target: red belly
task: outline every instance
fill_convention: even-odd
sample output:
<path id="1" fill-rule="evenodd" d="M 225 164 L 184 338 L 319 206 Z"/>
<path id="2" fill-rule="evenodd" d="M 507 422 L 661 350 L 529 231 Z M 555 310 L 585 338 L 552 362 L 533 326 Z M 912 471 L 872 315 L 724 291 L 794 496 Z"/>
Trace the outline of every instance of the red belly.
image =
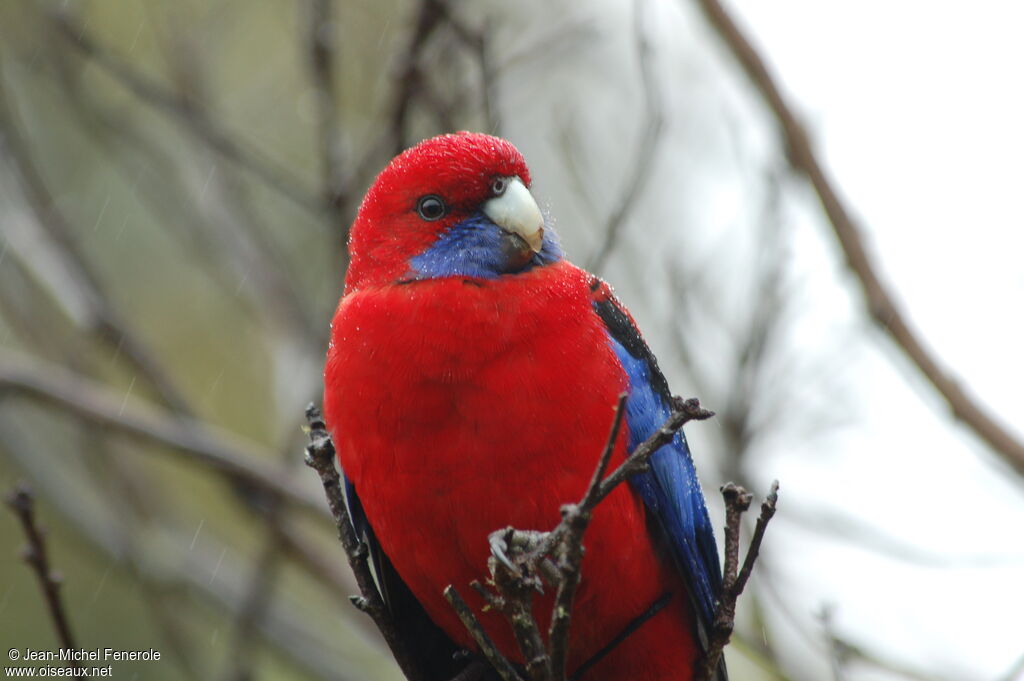
<path id="1" fill-rule="evenodd" d="M 482 604 L 467 584 L 487 577 L 488 533 L 508 525 L 544 531 L 557 525 L 560 505 L 581 498 L 611 425 L 614 403 L 627 382 L 599 319 L 593 314 L 584 273 L 561 263 L 529 274 L 483 282 L 448 279 L 370 290 L 345 297 L 335 321 L 326 371 L 325 409 L 345 472 L 355 486 L 380 543 L 401 576 L 437 624 L 464 647 L 473 644 L 441 593 L 451 583 L 478 609 Z M 674 593 L 670 604 L 585 676 L 586 680 L 687 678 L 695 656 L 686 591 L 667 563 L 659 559 L 647 530 L 644 504 L 624 485 L 599 506 L 585 541 L 587 551 L 573 621 L 571 667 L 583 663 L 667 591 Z M 517 659 L 512 633 L 498 614 L 483 613 L 480 620 L 502 650 Z M 535 611 L 546 629 L 550 600 L 540 600 Z"/>

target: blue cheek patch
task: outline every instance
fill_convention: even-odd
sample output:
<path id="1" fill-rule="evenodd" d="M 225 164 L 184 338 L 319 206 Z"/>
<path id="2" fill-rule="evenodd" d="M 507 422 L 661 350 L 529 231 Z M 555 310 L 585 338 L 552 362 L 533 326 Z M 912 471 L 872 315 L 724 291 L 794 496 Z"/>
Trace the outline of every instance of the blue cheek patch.
<path id="1" fill-rule="evenodd" d="M 482 213 L 479 212 L 451 227 L 428 249 L 410 260 L 410 277 L 414 279 L 425 279 L 458 276 L 477 278 L 493 278 L 509 272 L 506 260 L 501 229 Z M 546 227 L 542 248 L 520 271 L 525 271 L 554 262 L 562 258 L 562 253 L 556 236 L 550 228 Z"/>

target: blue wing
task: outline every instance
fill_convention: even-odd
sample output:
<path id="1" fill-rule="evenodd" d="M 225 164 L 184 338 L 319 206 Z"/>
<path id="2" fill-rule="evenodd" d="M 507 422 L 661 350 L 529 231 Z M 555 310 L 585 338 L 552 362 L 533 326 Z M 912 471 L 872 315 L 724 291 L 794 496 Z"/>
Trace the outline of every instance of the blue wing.
<path id="1" fill-rule="evenodd" d="M 716 542 L 696 472 L 684 434 L 680 431 L 671 442 L 665 445 L 652 456 L 650 470 L 631 478 L 630 483 L 656 519 L 672 550 L 674 558 L 690 591 L 703 644 L 713 621 L 717 599 L 721 590 L 722 577 Z M 666 380 L 658 367 L 657 362 L 629 315 L 602 280 L 594 277 L 591 283 L 594 310 L 606 325 L 610 343 L 629 379 L 629 393 L 626 404 L 626 423 L 629 428 L 628 450 L 632 451 L 669 418 L 671 396 Z"/>

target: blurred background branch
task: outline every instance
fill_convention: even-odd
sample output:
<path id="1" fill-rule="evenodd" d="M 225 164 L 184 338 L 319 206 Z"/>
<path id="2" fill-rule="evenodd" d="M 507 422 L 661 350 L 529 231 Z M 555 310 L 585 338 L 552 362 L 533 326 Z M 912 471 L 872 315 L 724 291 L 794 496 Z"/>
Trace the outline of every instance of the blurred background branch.
<path id="1" fill-rule="evenodd" d="M 785 139 L 786 157 L 795 170 L 805 175 L 819 198 L 845 256 L 847 265 L 859 281 L 869 315 L 891 338 L 945 400 L 953 416 L 970 429 L 1020 474 L 1024 475 L 1024 443 L 968 392 L 928 346 L 921 334 L 913 329 L 897 301 L 898 297 L 884 282 L 865 242 L 865 229 L 858 223 L 816 154 L 811 140 L 760 55 L 718 0 L 697 0 L 709 22 L 716 29 L 772 112 Z"/>

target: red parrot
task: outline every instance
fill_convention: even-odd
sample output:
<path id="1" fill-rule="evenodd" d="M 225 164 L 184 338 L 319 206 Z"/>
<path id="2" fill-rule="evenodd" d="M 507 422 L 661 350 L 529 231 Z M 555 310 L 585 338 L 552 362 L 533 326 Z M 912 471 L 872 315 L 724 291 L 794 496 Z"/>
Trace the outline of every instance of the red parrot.
<path id="1" fill-rule="evenodd" d="M 530 192 L 530 173 L 520 152 L 508 141 L 487 135 L 463 132 L 429 139 L 393 158 L 366 194 L 350 232 L 350 261 L 344 292 L 334 318 L 325 369 L 324 413 L 339 453 L 354 523 L 370 545 L 383 596 L 429 677 L 445 681 L 458 672 L 475 646 L 441 592 L 451 584 L 471 598 L 470 582 L 487 578 L 488 534 L 505 526 L 546 531 L 560 522 L 560 506 L 583 496 L 606 440 L 619 394 L 627 392 L 625 424 L 616 452 L 619 461 L 668 418 L 670 394 L 666 380 L 629 314 L 603 281 L 565 260 L 554 232 Z M 704 646 L 722 581 L 716 543 L 685 438 L 681 433 L 653 456 L 651 469 L 618 488 L 597 509 L 585 538 L 586 551 L 571 625 L 568 673 L 583 681 L 690 679 Z M 503 653 L 520 663 L 510 626 L 495 612 L 482 612 L 480 621 Z M 546 602 L 540 598 L 537 613 L 543 628 Z"/>

